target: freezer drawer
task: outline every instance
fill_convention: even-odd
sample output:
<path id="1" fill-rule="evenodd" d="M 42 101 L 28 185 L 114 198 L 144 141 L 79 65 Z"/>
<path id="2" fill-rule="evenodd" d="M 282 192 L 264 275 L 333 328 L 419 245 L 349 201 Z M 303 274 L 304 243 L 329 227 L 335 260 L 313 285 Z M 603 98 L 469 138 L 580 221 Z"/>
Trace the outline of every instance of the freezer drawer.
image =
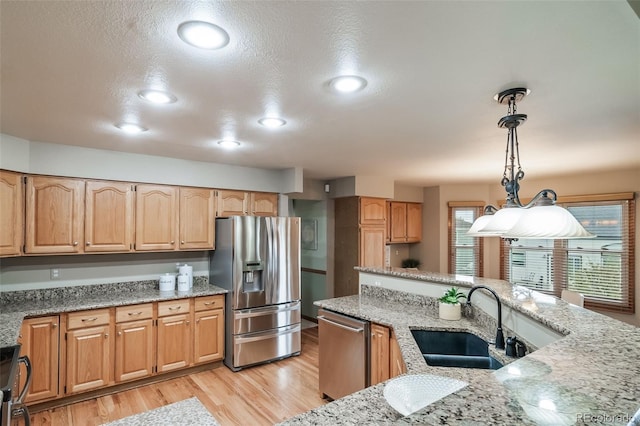
<path id="1" fill-rule="evenodd" d="M 282 327 L 277 329 L 241 335 L 233 337 L 233 367 L 238 368 L 252 365 L 263 362 L 282 358 L 299 353 L 301 349 L 301 328 L 299 323 L 290 326 Z"/>
<path id="2" fill-rule="evenodd" d="M 299 301 L 294 302 L 257 308 L 246 309 L 233 311 L 233 320 L 234 324 L 233 331 L 234 335 L 264 331 L 294 324 L 301 322 L 301 305 Z"/>
<path id="3" fill-rule="evenodd" d="M 320 309 L 318 313 L 319 351 L 319 387 L 320 393 L 333 399 L 337 399 L 363 389 L 368 386 L 370 381 L 369 374 L 370 370 L 369 357 L 370 344 L 369 339 L 369 322 L 360 320 L 332 312 Z"/>

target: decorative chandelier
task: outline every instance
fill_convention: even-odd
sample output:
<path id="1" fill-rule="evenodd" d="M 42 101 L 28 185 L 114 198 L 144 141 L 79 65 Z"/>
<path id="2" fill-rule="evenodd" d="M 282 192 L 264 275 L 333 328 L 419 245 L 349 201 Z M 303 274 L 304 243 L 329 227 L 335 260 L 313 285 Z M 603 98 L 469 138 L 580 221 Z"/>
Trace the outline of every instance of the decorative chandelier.
<path id="1" fill-rule="evenodd" d="M 551 189 L 544 189 L 540 191 L 524 206 L 520 200 L 518 192 L 520 188 L 519 181 L 524 178 L 524 172 L 521 167 L 520 163 L 517 127 L 526 121 L 527 115 L 517 113 L 516 103 L 531 92 L 525 88 L 514 88 L 500 92 L 494 97 L 500 104 L 508 104 L 508 114 L 500 119 L 498 123 L 498 127 L 508 129 L 504 169 L 501 184 L 507 192 L 506 203 L 500 210 L 491 205 L 485 207 L 483 216 L 479 217 L 472 225 L 467 234 L 478 237 L 499 236 L 508 240 L 525 239 L 561 239 L 590 238 L 595 236 L 587 231 L 568 210 L 556 205 L 557 193 Z"/>

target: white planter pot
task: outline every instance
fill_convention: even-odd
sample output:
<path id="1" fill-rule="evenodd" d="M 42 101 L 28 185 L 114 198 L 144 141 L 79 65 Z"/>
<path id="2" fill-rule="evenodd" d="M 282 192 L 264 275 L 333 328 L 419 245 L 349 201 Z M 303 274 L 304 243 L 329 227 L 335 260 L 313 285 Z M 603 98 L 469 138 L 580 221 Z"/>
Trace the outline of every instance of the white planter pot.
<path id="1" fill-rule="evenodd" d="M 439 303 L 439 318 L 446 320 L 461 320 L 461 307 L 460 303 L 452 304 L 443 303 Z"/>

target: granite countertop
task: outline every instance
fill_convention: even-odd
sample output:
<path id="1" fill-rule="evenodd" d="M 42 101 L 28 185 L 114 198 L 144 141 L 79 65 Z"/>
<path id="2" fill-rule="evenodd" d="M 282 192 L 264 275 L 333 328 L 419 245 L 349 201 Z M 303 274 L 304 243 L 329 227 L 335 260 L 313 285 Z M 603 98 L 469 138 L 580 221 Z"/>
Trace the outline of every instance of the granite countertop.
<path id="1" fill-rule="evenodd" d="M 406 423 L 484 425 L 518 425 L 629 424 L 640 406 L 640 328 L 567 303 L 561 300 L 499 280 L 475 278 L 399 269 L 356 268 L 361 272 L 464 287 L 485 285 L 497 291 L 502 303 L 561 333 L 563 337 L 520 358 L 507 360 L 508 365 L 496 371 L 488 370 L 427 366 L 410 332 L 414 328 L 467 331 L 489 339 L 496 333 L 473 320 L 447 321 L 438 319 L 432 298 L 363 285 L 361 295 L 318 301 L 317 306 L 393 327 L 409 374 L 431 374 L 449 377 L 467 382 L 468 386 L 404 418 L 389 405 L 383 397 L 384 383 L 378 384 L 283 422 L 287 425 L 319 425 L 402 424 Z"/>
<path id="2" fill-rule="evenodd" d="M 159 292 L 157 281 L 141 281 L 129 283 L 120 283 L 37 290 L 30 290 L 0 293 L 0 346 L 16 345 L 22 322 L 25 317 L 46 315 L 100 308 L 179 299 L 228 293 L 225 289 L 209 284 L 207 277 L 194 277 L 194 283 L 192 289 L 187 292 Z"/>

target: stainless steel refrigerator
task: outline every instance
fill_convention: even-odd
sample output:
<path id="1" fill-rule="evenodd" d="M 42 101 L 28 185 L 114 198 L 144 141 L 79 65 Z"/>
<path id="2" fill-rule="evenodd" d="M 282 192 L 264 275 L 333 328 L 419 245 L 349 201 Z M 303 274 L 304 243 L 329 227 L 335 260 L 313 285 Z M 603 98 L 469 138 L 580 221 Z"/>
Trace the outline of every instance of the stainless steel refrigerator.
<path id="1" fill-rule="evenodd" d="M 210 283 L 229 290 L 226 296 L 225 335 L 225 365 L 235 371 L 254 365 L 300 354 L 301 349 L 300 336 L 301 307 L 300 298 L 300 217 L 272 217 L 234 216 L 216 219 L 216 244 L 210 258 Z"/>

